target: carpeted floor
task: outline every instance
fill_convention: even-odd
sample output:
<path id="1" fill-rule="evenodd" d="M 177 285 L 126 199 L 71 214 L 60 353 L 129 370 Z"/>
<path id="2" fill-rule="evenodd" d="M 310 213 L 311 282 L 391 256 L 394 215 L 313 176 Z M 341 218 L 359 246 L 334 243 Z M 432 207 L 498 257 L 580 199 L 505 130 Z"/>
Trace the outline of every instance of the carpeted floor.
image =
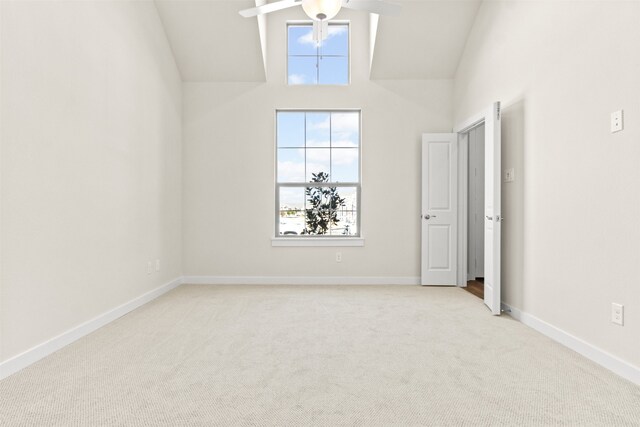
<path id="1" fill-rule="evenodd" d="M 0 382 L 0 425 L 82 426 L 111 425 L 157 426 L 310 425 L 334 426 L 555 425 L 607 426 L 640 425 L 640 388 L 506 316 L 492 317 L 479 299 L 459 288 L 432 288 L 397 286 L 182 286 L 26 369 Z"/>

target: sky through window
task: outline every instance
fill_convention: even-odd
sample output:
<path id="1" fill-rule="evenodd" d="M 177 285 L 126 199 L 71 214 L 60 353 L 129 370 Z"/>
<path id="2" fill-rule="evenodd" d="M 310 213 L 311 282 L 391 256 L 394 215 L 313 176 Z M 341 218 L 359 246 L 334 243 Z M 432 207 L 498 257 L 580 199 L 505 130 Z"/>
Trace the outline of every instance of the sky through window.
<path id="1" fill-rule="evenodd" d="M 330 24 L 328 28 L 328 34 L 325 40 L 319 45 L 313 41 L 313 29 L 311 24 L 290 24 L 288 28 L 288 85 L 345 85 L 349 83 L 349 24 Z"/>

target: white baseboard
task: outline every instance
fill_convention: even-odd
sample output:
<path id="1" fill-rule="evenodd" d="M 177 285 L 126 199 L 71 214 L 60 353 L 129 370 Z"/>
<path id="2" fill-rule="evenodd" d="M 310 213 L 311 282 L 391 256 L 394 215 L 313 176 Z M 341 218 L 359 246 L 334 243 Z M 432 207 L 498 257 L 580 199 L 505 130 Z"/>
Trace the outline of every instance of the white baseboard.
<path id="1" fill-rule="evenodd" d="M 187 284 L 231 285 L 420 285 L 420 277 L 350 277 L 328 276 L 219 276 L 185 276 L 182 283 Z"/>
<path id="2" fill-rule="evenodd" d="M 9 376 L 89 334 L 124 315 L 149 302 L 182 284 L 182 276 L 169 282 L 132 300 L 102 314 L 67 331 L 12 358 L 0 363 L 0 380 Z"/>
<path id="3" fill-rule="evenodd" d="M 503 303 L 502 307 L 506 311 L 515 319 L 559 343 L 575 351 L 583 356 L 604 367 L 624 378 L 640 386 L 640 368 L 633 365 L 607 352 L 548 323 L 532 315 Z"/>

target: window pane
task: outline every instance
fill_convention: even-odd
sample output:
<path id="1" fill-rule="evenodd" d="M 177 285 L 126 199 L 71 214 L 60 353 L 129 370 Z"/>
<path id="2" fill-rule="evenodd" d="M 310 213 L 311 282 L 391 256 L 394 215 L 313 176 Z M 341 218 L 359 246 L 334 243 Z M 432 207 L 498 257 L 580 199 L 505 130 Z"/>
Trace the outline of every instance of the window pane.
<path id="1" fill-rule="evenodd" d="M 277 139 L 278 147 L 305 147 L 305 114 L 302 112 L 277 112 Z"/>
<path id="2" fill-rule="evenodd" d="M 317 57 L 294 57 L 290 56 L 288 63 L 288 85 L 294 85 L 317 84 Z"/>
<path id="3" fill-rule="evenodd" d="M 318 179 L 319 174 L 322 173 L 326 174 L 326 177 L 329 177 L 330 171 L 330 148 L 311 148 L 306 150 L 306 182 L 328 182 L 326 179 L 321 181 L 314 181 L 314 179 Z M 315 174 L 316 178 L 312 175 Z"/>
<path id="4" fill-rule="evenodd" d="M 357 188 L 353 187 L 335 187 L 335 195 L 342 199 L 342 202 L 335 205 L 335 215 L 332 222 L 331 220 L 330 233 L 332 235 L 357 235 Z"/>
<path id="5" fill-rule="evenodd" d="M 306 201 L 305 234 L 318 235 L 329 235 L 332 225 L 336 220 L 337 210 L 340 206 L 341 198 L 337 187 L 307 187 L 305 190 Z"/>
<path id="6" fill-rule="evenodd" d="M 336 57 L 324 56 L 320 58 L 319 65 L 319 84 L 329 84 L 344 85 L 349 83 L 348 74 L 348 57 Z"/>
<path id="7" fill-rule="evenodd" d="M 313 29 L 311 25 L 299 26 L 290 25 L 288 28 L 288 55 L 317 55 L 317 48 L 316 44 L 313 40 Z"/>
<path id="8" fill-rule="evenodd" d="M 358 159 L 359 155 L 359 148 L 337 148 L 332 150 L 331 155 L 331 182 L 348 182 L 355 183 L 359 181 L 358 177 L 359 175 L 359 163 Z"/>
<path id="9" fill-rule="evenodd" d="M 348 56 L 349 39 L 348 32 L 348 25 L 329 25 L 327 38 L 322 42 L 321 49 L 321 53 L 325 55 L 333 55 Z"/>
<path id="10" fill-rule="evenodd" d="M 305 182 L 305 164 L 304 149 L 290 148 L 283 148 L 278 149 L 277 170 L 277 178 L 278 182 Z"/>
<path id="11" fill-rule="evenodd" d="M 327 36 L 320 46 L 313 40 L 313 25 L 288 25 L 288 56 L 287 79 L 289 85 L 304 85 L 331 84 L 344 85 L 349 83 L 349 25 L 337 24 L 339 25 L 329 25 Z"/>
<path id="12" fill-rule="evenodd" d="M 305 188 L 300 188 L 280 187 L 279 198 L 279 235 L 301 235 L 305 226 L 305 213 L 304 209 L 305 197 Z"/>
<path id="13" fill-rule="evenodd" d="M 345 112 L 343 113 L 331 113 L 331 119 L 332 147 L 357 147 L 359 144 L 359 112 Z"/>
<path id="14" fill-rule="evenodd" d="M 322 113 L 306 113 L 306 128 L 307 148 L 312 147 L 330 147 L 330 113 L 320 112 Z"/>

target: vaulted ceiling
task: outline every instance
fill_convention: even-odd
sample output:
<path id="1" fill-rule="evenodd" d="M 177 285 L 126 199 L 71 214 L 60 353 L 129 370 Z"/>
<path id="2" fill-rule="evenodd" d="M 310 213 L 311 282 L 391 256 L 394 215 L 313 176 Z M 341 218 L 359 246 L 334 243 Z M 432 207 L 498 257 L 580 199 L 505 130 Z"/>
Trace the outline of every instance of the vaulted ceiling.
<path id="1" fill-rule="evenodd" d="M 155 2 L 181 74 L 183 81 L 265 81 L 265 76 L 259 31 L 256 19 L 243 18 L 238 14 L 239 10 L 256 6 L 254 0 L 156 0 Z"/>
<path id="2" fill-rule="evenodd" d="M 239 10 L 255 6 L 255 0 L 155 0 L 165 30 L 184 81 L 265 81 L 262 43 L 258 20 L 243 18 L 238 14 Z M 452 78 L 455 72 L 481 0 L 390 0 L 403 6 L 402 13 L 396 17 L 380 16 L 370 75 L 372 79 L 429 79 Z"/>
<path id="3" fill-rule="evenodd" d="M 380 17 L 371 73 L 371 79 L 433 79 L 453 77 L 480 4 L 481 0 L 418 0 L 408 1 L 398 1 L 403 7 L 400 17 Z"/>

